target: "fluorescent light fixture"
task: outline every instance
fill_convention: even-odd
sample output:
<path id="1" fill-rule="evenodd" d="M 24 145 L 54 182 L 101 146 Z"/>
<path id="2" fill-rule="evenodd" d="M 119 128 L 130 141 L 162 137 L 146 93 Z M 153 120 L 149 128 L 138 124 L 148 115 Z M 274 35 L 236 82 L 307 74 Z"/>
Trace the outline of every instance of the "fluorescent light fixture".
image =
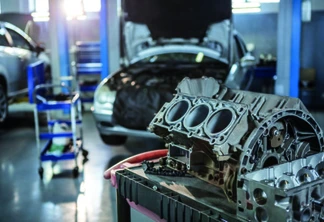
<path id="1" fill-rule="evenodd" d="M 238 14 L 251 13 L 257 13 L 261 12 L 261 9 L 259 8 L 233 8 L 232 11 L 234 14 Z"/>
<path id="2" fill-rule="evenodd" d="M 259 0 L 260 3 L 278 3 L 281 1 L 279 0 Z"/>
<path id="3" fill-rule="evenodd" d="M 30 14 L 34 17 L 48 17 L 49 16 L 49 12 L 34 12 Z"/>
<path id="4" fill-rule="evenodd" d="M 33 21 L 36 22 L 48 22 L 49 21 L 49 17 L 33 17 Z"/>
<path id="5" fill-rule="evenodd" d="M 234 9 L 239 8 L 239 9 L 246 8 L 256 8 L 260 7 L 260 3 L 256 2 L 235 2 L 232 4 L 232 8 Z"/>
<path id="6" fill-rule="evenodd" d="M 78 18 L 76 17 L 80 16 L 84 15 L 84 12 L 83 1 L 79 0 L 65 0 L 64 3 L 65 12 L 68 19 L 73 18 Z"/>
<path id="7" fill-rule="evenodd" d="M 35 12 L 31 13 L 31 14 L 33 18 L 33 21 L 38 22 L 44 22 L 49 21 L 49 12 Z"/>
<path id="8" fill-rule="evenodd" d="M 99 12 L 101 8 L 101 1 L 99 0 L 83 0 L 84 10 L 87 12 Z"/>

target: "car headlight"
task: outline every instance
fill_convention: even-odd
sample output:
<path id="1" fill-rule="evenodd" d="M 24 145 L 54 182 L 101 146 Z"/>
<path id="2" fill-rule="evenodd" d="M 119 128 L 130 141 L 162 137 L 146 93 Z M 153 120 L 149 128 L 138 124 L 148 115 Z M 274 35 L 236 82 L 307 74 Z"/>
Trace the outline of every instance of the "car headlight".
<path id="1" fill-rule="evenodd" d="M 107 84 L 103 83 L 105 84 L 100 84 L 97 89 L 95 95 L 95 102 L 97 102 L 103 105 L 106 104 L 111 106 L 112 109 L 112 104 L 114 103 L 116 95 L 116 91 L 111 91 Z"/>

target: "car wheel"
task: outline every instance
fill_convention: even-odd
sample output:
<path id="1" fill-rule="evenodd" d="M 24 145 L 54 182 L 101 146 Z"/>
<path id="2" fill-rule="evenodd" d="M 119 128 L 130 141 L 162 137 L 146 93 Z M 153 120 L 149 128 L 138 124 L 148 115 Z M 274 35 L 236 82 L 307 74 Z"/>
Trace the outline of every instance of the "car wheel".
<path id="1" fill-rule="evenodd" d="M 0 83 L 0 123 L 4 122 L 7 117 L 8 111 L 8 103 L 6 94 L 2 85 Z"/>
<path id="2" fill-rule="evenodd" d="M 102 135 L 100 135 L 103 142 L 108 145 L 123 145 L 126 141 L 127 140 L 127 136 L 113 135 L 108 135 L 110 136 L 104 135 L 100 134 Z"/>

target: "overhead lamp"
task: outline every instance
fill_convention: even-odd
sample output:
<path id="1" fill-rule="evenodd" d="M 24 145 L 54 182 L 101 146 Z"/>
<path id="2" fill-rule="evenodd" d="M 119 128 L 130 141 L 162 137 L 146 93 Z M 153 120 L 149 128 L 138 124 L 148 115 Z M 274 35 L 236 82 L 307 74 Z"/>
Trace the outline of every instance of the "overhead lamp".
<path id="1" fill-rule="evenodd" d="M 33 21 L 38 22 L 44 22 L 49 21 L 49 12 L 34 12 L 32 13 L 31 14 L 32 18 L 33 16 Z"/>
<path id="2" fill-rule="evenodd" d="M 261 8 L 233 8 L 232 11 L 234 14 L 238 14 L 251 13 L 257 13 L 261 12 Z"/>
<path id="3" fill-rule="evenodd" d="M 259 2 L 250 2 L 246 1 L 244 2 L 234 2 L 232 5 L 232 12 L 236 14 L 241 13 L 257 13 L 261 11 L 260 4 Z"/>
<path id="4" fill-rule="evenodd" d="M 232 4 L 232 8 L 234 9 L 238 9 L 253 8 L 260 8 L 260 3 L 258 2 L 235 2 Z"/>
<path id="5" fill-rule="evenodd" d="M 303 0 L 302 3 L 302 21 L 305 22 L 310 22 L 311 20 L 312 8 L 311 1 L 309 0 Z"/>
<path id="6" fill-rule="evenodd" d="M 75 18 L 77 18 L 85 15 L 84 7 L 83 5 L 83 1 L 81 0 L 65 0 L 64 3 L 65 12 L 68 20 Z"/>
<path id="7" fill-rule="evenodd" d="M 260 3 L 278 3 L 281 1 L 279 0 L 259 0 Z"/>

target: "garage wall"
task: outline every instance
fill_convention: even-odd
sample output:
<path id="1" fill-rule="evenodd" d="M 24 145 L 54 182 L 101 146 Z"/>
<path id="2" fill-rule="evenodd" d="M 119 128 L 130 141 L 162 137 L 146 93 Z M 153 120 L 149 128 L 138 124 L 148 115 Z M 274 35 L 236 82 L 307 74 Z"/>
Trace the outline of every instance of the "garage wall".
<path id="1" fill-rule="evenodd" d="M 70 35 L 69 37 L 72 44 L 76 41 L 88 41 L 92 42 L 94 41 L 99 42 L 100 40 L 100 28 L 99 19 L 87 19 L 89 20 L 77 21 L 68 21 L 68 31 Z"/>
<path id="2" fill-rule="evenodd" d="M 254 43 L 255 47 L 254 54 L 257 59 L 261 53 L 266 54 L 270 53 L 276 57 L 277 45 L 277 29 L 278 17 L 277 13 L 269 13 L 267 14 L 233 14 L 233 20 L 235 29 L 239 31 L 243 37 L 246 43 Z"/>
<path id="3" fill-rule="evenodd" d="M 312 21 L 307 23 L 303 23 L 302 29 L 301 52 L 301 68 L 315 68 L 316 72 L 316 91 L 317 89 L 316 95 L 317 103 L 324 103 L 324 89 L 322 85 L 324 82 L 324 46 L 323 42 L 324 38 L 324 28 L 323 30 L 324 22 L 324 11 L 318 11 L 312 13 Z"/>

